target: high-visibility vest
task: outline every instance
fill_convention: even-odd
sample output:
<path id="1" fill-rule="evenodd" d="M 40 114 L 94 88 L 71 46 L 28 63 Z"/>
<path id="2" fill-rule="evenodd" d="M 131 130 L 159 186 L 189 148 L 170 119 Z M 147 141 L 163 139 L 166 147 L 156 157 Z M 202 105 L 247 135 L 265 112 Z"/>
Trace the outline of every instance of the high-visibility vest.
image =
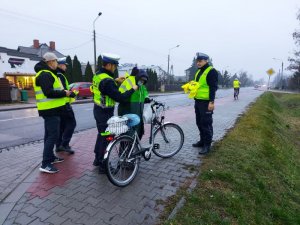
<path id="1" fill-rule="evenodd" d="M 129 101 L 130 102 L 135 102 L 144 103 L 146 97 L 148 97 L 148 92 L 145 86 L 143 85 L 141 85 L 138 90 L 137 90 L 130 96 Z M 127 91 L 132 89 L 135 84 L 136 86 L 136 81 L 135 76 L 128 76 L 122 83 L 119 88 L 119 90 L 122 94 L 123 93 Z"/>
<path id="2" fill-rule="evenodd" d="M 92 91 L 94 95 L 93 96 L 94 103 L 103 108 L 113 108 L 115 105 L 115 101 L 108 96 L 101 93 L 98 87 L 102 80 L 107 79 L 112 79 L 114 82 L 114 80 L 112 77 L 105 73 L 100 73 L 102 74 L 97 74 L 93 76 L 93 80 Z"/>
<path id="3" fill-rule="evenodd" d="M 205 100 L 209 100 L 209 91 L 210 89 L 207 83 L 206 79 L 208 74 L 213 68 L 214 67 L 210 66 L 209 67 L 205 69 L 205 70 L 200 77 L 199 82 L 198 80 L 199 86 L 199 87 L 195 96 L 195 99 Z M 200 70 L 200 68 L 195 75 L 194 81 L 195 80 L 197 83 L 197 75 L 199 74 Z"/>
<path id="4" fill-rule="evenodd" d="M 63 73 L 60 73 L 64 79 L 65 80 L 66 90 L 69 90 L 70 89 L 68 80 L 67 79 Z M 68 103 L 73 103 L 75 100 L 75 98 L 67 97 L 66 95 L 65 100 L 65 102 Z"/>
<path id="5" fill-rule="evenodd" d="M 36 86 L 36 80 L 41 73 L 44 72 L 50 73 L 54 79 L 53 88 L 55 90 L 64 90 L 60 81 L 58 77 L 50 71 L 48 70 L 40 70 L 36 75 L 33 84 L 35 93 L 36 101 L 37 106 L 38 110 L 46 110 L 60 107 L 65 105 L 66 104 L 65 97 L 57 98 L 47 98 L 47 96 L 45 96 L 42 90 L 41 86 Z"/>
<path id="6" fill-rule="evenodd" d="M 234 80 L 233 83 L 233 87 L 235 88 L 239 88 L 240 86 L 240 82 L 238 80 Z"/>

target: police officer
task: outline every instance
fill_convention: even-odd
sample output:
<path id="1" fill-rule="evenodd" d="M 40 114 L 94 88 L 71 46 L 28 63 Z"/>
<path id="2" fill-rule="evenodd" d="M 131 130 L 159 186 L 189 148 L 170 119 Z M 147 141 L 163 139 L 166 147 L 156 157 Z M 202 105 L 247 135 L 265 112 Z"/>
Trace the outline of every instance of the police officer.
<path id="1" fill-rule="evenodd" d="M 195 98 L 195 103 L 196 123 L 200 133 L 200 140 L 196 143 L 193 144 L 193 147 L 200 147 L 201 149 L 198 154 L 206 154 L 210 151 L 213 135 L 213 127 L 212 125 L 213 121 L 212 116 L 214 108 L 214 104 L 215 94 L 217 90 L 218 86 L 218 74 L 216 70 L 209 64 L 209 56 L 203 53 L 197 53 L 196 62 L 198 69 L 195 75 L 195 81 L 199 83 L 199 87 L 196 93 Z"/>
<path id="2" fill-rule="evenodd" d="M 61 114 L 60 130 L 60 134 L 56 144 L 56 152 L 62 152 L 62 151 L 66 152 L 70 154 L 74 154 L 74 150 L 71 148 L 69 144 L 75 129 L 76 125 L 76 121 L 74 113 L 72 108 L 70 104 L 71 98 L 69 97 L 65 97 L 66 103 L 66 113 L 62 115 Z M 66 72 L 67 66 L 66 58 L 59 58 L 58 61 L 57 76 L 60 80 L 64 88 L 64 90 L 69 90 L 69 83 L 67 79 L 64 74 Z"/>
<path id="3" fill-rule="evenodd" d="M 64 162 L 64 159 L 54 156 L 54 146 L 59 136 L 60 116 L 66 112 L 66 106 L 65 97 L 75 97 L 74 93 L 66 90 L 62 87 L 61 83 L 56 75 L 57 63 L 57 58 L 55 54 L 49 52 L 43 55 L 43 60 L 36 64 L 34 69 L 37 73 L 34 80 L 33 84 L 36 98 L 36 102 L 39 115 L 44 119 L 44 125 L 45 131 L 44 142 L 43 157 L 42 164 L 40 168 L 40 172 L 53 173 L 57 173 L 59 170 L 53 166 L 53 162 L 54 163 Z"/>
<path id="4" fill-rule="evenodd" d="M 137 84 L 139 88 L 131 95 L 128 101 L 129 102 L 123 102 L 119 104 L 118 109 L 118 115 L 121 116 L 125 114 L 135 114 L 139 116 L 140 118 L 140 123 L 136 126 L 136 130 L 140 139 L 141 139 L 144 133 L 143 113 L 144 109 L 144 103 L 150 103 L 150 100 L 148 96 L 148 92 L 146 87 L 145 84 L 147 83 L 148 79 L 148 75 L 146 71 L 144 70 L 139 69 L 135 66 L 132 70 L 131 75 L 126 78 L 120 86 L 119 90 L 122 94 L 123 93 L 128 90 L 132 89 L 133 85 Z"/>
<path id="5" fill-rule="evenodd" d="M 93 163 L 94 166 L 99 166 L 99 173 L 105 173 L 105 168 L 103 159 L 105 151 L 107 144 L 105 137 L 101 136 L 101 133 L 104 132 L 107 127 L 107 122 L 109 118 L 113 116 L 114 110 L 115 102 L 121 102 L 125 101 L 138 89 L 138 85 L 134 85 L 132 89 L 122 93 L 119 92 L 118 87 L 116 81 L 120 83 L 124 80 L 119 78 L 114 81 L 114 71 L 116 70 L 120 57 L 116 55 L 110 54 L 103 54 L 102 60 L 103 64 L 101 70 L 97 71 L 93 78 L 93 83 L 92 90 L 94 95 L 93 100 L 94 98 L 94 117 L 96 121 L 98 132 L 97 138 L 94 151 L 95 155 L 95 159 Z"/>

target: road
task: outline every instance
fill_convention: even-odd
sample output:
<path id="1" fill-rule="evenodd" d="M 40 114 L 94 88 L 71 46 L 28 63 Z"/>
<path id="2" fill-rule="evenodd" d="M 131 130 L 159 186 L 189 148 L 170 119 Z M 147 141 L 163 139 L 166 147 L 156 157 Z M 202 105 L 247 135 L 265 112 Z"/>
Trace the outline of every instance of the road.
<path id="1" fill-rule="evenodd" d="M 38 116 L 37 109 L 27 109 L 11 111 L 0 112 L 0 149 L 27 143 L 43 139 L 44 132 L 43 123 L 43 119 Z M 76 117 L 77 123 L 76 132 L 91 128 L 95 128 L 95 121 L 93 115 L 93 103 L 87 103 L 85 104 L 79 104 L 73 105 L 74 112 Z M 174 94 L 168 95 L 158 96 L 154 98 L 159 101 L 166 102 L 170 108 L 181 106 L 185 106 L 193 104 L 195 102 L 191 99 L 188 99 L 186 94 Z M 233 91 L 230 89 L 225 90 L 223 89 L 217 91 L 217 99 L 232 95 Z M 242 88 L 241 91 L 244 92 L 257 92 L 252 88 Z"/>

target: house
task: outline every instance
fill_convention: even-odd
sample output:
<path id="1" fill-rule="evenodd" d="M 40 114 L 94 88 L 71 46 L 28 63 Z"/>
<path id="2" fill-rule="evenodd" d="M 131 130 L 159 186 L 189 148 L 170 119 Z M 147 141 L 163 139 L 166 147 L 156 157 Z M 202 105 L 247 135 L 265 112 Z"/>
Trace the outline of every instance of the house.
<path id="1" fill-rule="evenodd" d="M 29 47 L 27 47 L 19 46 L 17 50 L 22 53 L 33 54 L 38 56 L 41 57 L 47 52 L 51 52 L 53 53 L 59 58 L 65 57 L 66 56 L 56 50 L 55 46 L 55 42 L 54 41 L 50 41 L 49 43 L 49 47 L 46 43 L 39 43 L 39 40 L 35 40 L 37 39 L 33 40 L 33 45 Z"/>
<path id="2" fill-rule="evenodd" d="M 9 83 L 23 89 L 30 89 L 32 86 L 33 79 L 35 75 L 34 67 L 36 63 L 38 63 L 42 58 L 34 54 L 21 53 L 17 50 L 0 47 L 0 78 L 5 78 L 9 80 Z"/>
<path id="3" fill-rule="evenodd" d="M 4 78 L 8 79 L 10 84 L 22 89 L 32 89 L 33 85 L 33 79 L 35 75 L 34 66 L 41 60 L 43 55 L 47 52 L 52 52 L 59 58 L 64 56 L 63 54 L 55 50 L 55 42 L 51 41 L 49 46 L 46 44 L 40 44 L 38 40 L 33 40 L 33 46 L 27 47 L 19 46 L 17 50 L 5 48 L 6 47 L 0 47 L 0 78 Z"/>

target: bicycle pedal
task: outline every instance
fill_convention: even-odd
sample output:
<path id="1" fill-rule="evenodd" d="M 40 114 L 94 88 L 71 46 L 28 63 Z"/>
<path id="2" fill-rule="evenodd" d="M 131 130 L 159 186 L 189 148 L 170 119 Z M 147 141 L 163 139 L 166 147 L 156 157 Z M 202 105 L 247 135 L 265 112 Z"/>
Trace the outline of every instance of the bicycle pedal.
<path id="1" fill-rule="evenodd" d="M 155 149 L 159 149 L 160 147 L 161 146 L 157 143 L 155 143 L 153 147 Z"/>

